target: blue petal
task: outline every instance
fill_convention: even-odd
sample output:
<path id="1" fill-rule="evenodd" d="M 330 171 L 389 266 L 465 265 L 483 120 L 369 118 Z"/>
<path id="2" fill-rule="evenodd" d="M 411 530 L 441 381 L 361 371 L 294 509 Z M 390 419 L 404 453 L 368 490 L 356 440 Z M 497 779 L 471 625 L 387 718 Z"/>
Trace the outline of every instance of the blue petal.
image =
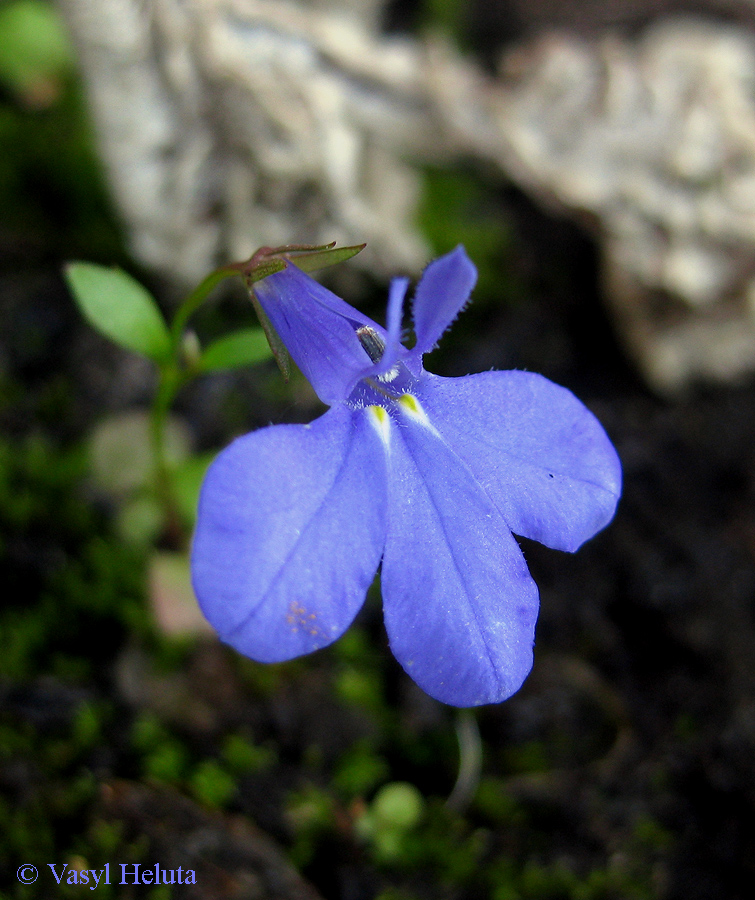
<path id="1" fill-rule="evenodd" d="M 253 289 L 263 308 L 289 352 L 322 401 L 330 406 L 345 400 L 364 371 L 371 368 L 371 362 L 356 333 L 358 326 L 367 325 L 385 338 L 384 329 L 321 285 L 289 262 L 285 269 L 256 283 Z"/>
<path id="2" fill-rule="evenodd" d="M 571 392 L 536 374 L 521 371 L 486 372 L 462 378 L 451 379 L 428 375 L 423 379 L 420 395 L 430 420 L 472 471 L 513 532 L 556 549 L 573 551 L 611 521 L 621 492 L 621 465 L 615 450 L 599 422 Z"/>
<path id="3" fill-rule="evenodd" d="M 213 462 L 203 486 L 192 552 L 193 583 L 202 610 L 221 638 L 243 653 L 262 662 L 283 661 L 327 645 L 343 633 L 359 610 L 378 566 L 384 545 L 386 521 L 384 450 L 366 412 L 337 407 L 309 425 L 274 425 L 238 439 Z"/>
<path id="4" fill-rule="evenodd" d="M 365 373 L 367 375 L 378 375 L 383 374 L 393 366 L 401 355 L 406 355 L 406 351 L 401 344 L 401 334 L 403 303 L 409 282 L 408 278 L 393 278 L 389 290 L 389 298 L 386 321 L 386 347 L 382 359 L 372 370 Z"/>
<path id="5" fill-rule="evenodd" d="M 456 249 L 432 262 L 427 266 L 417 287 L 413 303 L 413 314 L 416 342 L 412 350 L 413 374 L 418 375 L 417 365 L 421 365 L 421 355 L 433 349 L 444 332 L 467 302 L 477 279 L 476 269 L 461 245 Z"/>
<path id="6" fill-rule="evenodd" d="M 389 527 L 381 577 L 386 623 L 391 649 L 408 674 L 430 695 L 452 705 L 469 706 L 502 701 L 518 690 L 530 669 L 539 595 L 518 546 L 500 514 L 469 471 L 419 415 L 408 414 L 400 427 L 392 427 L 389 457 Z"/>

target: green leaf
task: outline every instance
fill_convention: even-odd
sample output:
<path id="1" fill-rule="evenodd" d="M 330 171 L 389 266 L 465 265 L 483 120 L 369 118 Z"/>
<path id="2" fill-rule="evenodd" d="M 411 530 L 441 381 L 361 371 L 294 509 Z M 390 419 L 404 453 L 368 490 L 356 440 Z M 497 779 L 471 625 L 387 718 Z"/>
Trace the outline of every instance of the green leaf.
<path id="1" fill-rule="evenodd" d="M 307 253 L 293 257 L 291 261 L 300 269 L 305 272 L 315 271 L 347 260 L 358 254 L 367 245 L 363 244 L 336 248 L 319 250 L 311 253 Z"/>
<path id="2" fill-rule="evenodd" d="M 236 331 L 213 342 L 205 349 L 200 358 L 199 365 L 200 371 L 205 372 L 236 368 L 254 364 L 269 358 L 271 353 L 266 336 L 261 328 L 251 328 Z"/>
<path id="3" fill-rule="evenodd" d="M 88 263 L 70 263 L 65 268 L 66 280 L 83 315 L 94 328 L 121 346 L 141 354 L 159 363 L 168 361 L 171 353 L 171 341 L 168 329 L 155 300 L 141 284 L 121 270 Z"/>
<path id="4" fill-rule="evenodd" d="M 18 0 L 3 5 L 0 9 L 0 83 L 19 93 L 32 94 L 37 87 L 43 93 L 46 81 L 54 82 L 73 69 L 73 53 L 59 13 L 52 5 L 41 0 Z"/>

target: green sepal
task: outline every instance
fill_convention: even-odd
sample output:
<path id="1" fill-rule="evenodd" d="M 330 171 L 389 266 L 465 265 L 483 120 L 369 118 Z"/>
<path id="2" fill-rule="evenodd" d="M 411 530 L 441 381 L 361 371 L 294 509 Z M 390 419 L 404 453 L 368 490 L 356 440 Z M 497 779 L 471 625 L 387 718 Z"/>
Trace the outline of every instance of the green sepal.
<path id="1" fill-rule="evenodd" d="M 290 356 L 284 344 L 258 300 L 251 284 L 248 284 L 249 295 L 273 356 L 285 381 L 288 382 L 290 374 Z"/>
<path id="2" fill-rule="evenodd" d="M 284 261 L 277 258 L 260 261 L 249 269 L 245 271 L 244 276 L 248 284 L 254 283 L 262 279 L 285 269 L 286 265 Z"/>
<path id="3" fill-rule="evenodd" d="M 301 270 L 307 273 L 325 268 L 345 261 L 357 255 L 367 244 L 361 244 L 337 248 L 332 245 L 327 245 L 312 252 L 295 256 L 291 260 Z"/>
<path id="4" fill-rule="evenodd" d="M 199 357 L 197 369 L 201 372 L 209 372 L 227 369 L 237 368 L 257 363 L 269 358 L 271 350 L 265 332 L 260 328 L 249 328 L 236 331 L 218 339 L 206 347 Z"/>
<path id="5" fill-rule="evenodd" d="M 262 247 L 245 263 L 235 265 L 245 279 L 253 305 L 273 355 L 285 381 L 288 381 L 290 372 L 290 357 L 287 350 L 254 293 L 253 284 L 285 268 L 285 260 L 289 260 L 304 272 L 312 272 L 349 259 L 361 251 L 366 244 L 335 248 L 335 242 L 321 245 L 294 244 L 275 247 Z"/>
<path id="6" fill-rule="evenodd" d="M 350 259 L 362 250 L 367 244 L 354 245 L 340 248 L 335 248 L 335 242 L 321 245 L 293 244 L 276 247 L 261 247 L 246 262 L 233 264 L 231 268 L 241 272 L 248 283 L 254 283 L 285 268 L 285 259 L 294 262 L 302 271 L 312 272 Z"/>
<path id="7" fill-rule="evenodd" d="M 196 287 L 179 308 L 172 325 L 173 342 L 176 347 L 188 320 L 218 283 L 229 277 L 240 275 L 245 282 L 263 331 L 273 356 L 285 380 L 289 379 L 290 367 L 290 358 L 284 345 L 254 294 L 253 284 L 284 269 L 287 261 L 294 262 L 303 272 L 312 272 L 348 260 L 362 250 L 365 244 L 336 248 L 334 241 L 324 245 L 292 244 L 275 247 L 262 246 L 246 261 L 228 264 L 212 272 Z M 249 359 L 247 354 L 254 352 L 249 348 L 244 348 L 243 339 L 231 335 L 206 350 L 200 360 L 200 371 L 206 371 L 244 365 L 261 360 L 264 356 L 256 351 Z M 220 364 L 225 355 L 234 362 Z"/>
<path id="8" fill-rule="evenodd" d="M 121 346 L 145 356 L 158 363 L 165 363 L 171 357 L 171 340 L 169 331 L 155 299 L 142 285 L 122 270 L 83 262 L 75 262 L 65 266 L 65 278 L 79 308 L 89 323 L 102 334 Z"/>

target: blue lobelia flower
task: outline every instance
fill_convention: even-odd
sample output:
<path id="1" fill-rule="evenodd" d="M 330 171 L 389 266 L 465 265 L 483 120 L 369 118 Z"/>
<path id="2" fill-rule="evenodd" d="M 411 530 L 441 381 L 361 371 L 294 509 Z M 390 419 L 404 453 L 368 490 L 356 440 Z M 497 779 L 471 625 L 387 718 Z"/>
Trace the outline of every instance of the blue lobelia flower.
<path id="1" fill-rule="evenodd" d="M 457 378 L 438 377 L 423 370 L 423 359 L 467 301 L 477 276 L 475 268 L 461 247 L 428 265 L 412 301 L 416 344 L 409 350 L 400 344 L 402 311 L 408 280 L 395 278 L 390 287 L 386 330 L 291 265 L 254 285 L 258 300 L 295 361 L 330 410 L 309 425 L 272 425 L 235 440 L 212 464 L 203 486 L 192 553 L 193 583 L 203 612 L 223 640 L 259 662 L 284 661 L 326 646 L 344 633 L 359 610 L 380 563 L 385 621 L 391 649 L 408 674 L 430 695 L 451 705 L 468 706 L 501 701 L 517 691 L 531 668 L 539 595 L 513 533 L 571 552 L 611 521 L 622 488 L 619 457 L 598 421 L 569 391 L 536 374 L 522 371 L 493 371 Z"/>

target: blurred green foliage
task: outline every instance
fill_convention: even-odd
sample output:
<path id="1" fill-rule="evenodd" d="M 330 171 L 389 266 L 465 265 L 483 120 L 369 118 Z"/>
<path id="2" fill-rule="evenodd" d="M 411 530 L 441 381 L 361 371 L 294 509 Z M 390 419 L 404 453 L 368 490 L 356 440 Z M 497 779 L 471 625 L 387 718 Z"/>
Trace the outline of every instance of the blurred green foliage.
<path id="1" fill-rule="evenodd" d="M 482 304 L 493 302 L 506 305 L 520 302 L 524 296 L 524 285 L 516 278 L 514 261 L 516 250 L 513 232 L 505 211 L 490 184 L 485 182 L 475 170 L 427 168 L 423 175 L 423 187 L 417 220 L 418 226 L 430 243 L 435 256 L 449 251 L 459 244 L 463 244 L 478 270 L 478 279 L 474 293 L 476 310 Z"/>
<path id="2" fill-rule="evenodd" d="M 370 843 L 376 860 L 389 864 L 401 860 L 404 856 L 408 841 L 419 824 L 424 812 L 424 798 L 414 785 L 404 782 L 388 782 L 378 790 L 369 806 L 357 820 L 355 826 L 357 835 Z"/>
<path id="3" fill-rule="evenodd" d="M 4 574 L 4 601 L 0 611 L 0 677 L 21 681 L 49 672 L 70 681 L 91 678 L 102 659 L 111 659 L 127 635 L 147 628 L 143 593 L 145 560 L 138 551 L 118 540 L 112 533 L 107 515 L 86 498 L 86 455 L 78 448 L 62 450 L 41 437 L 32 435 L 18 443 L 0 438 L 0 567 Z"/>
<path id="4" fill-rule="evenodd" d="M 0 147 L 0 206 L 3 210 L 3 234 L 26 248 L 26 260 L 34 258 L 63 260 L 87 252 L 88 258 L 122 262 L 125 258 L 120 231 L 104 188 L 104 180 L 87 118 L 81 86 L 76 79 L 73 55 L 55 4 L 43 0 L 18 0 L 0 5 Z"/>
<path id="5" fill-rule="evenodd" d="M 244 735 L 234 733 L 227 736 L 224 742 L 222 753 L 222 757 L 229 771 L 237 777 L 253 773 L 263 772 L 270 769 L 277 762 L 277 755 L 271 747 L 256 745 Z"/>
<path id="6" fill-rule="evenodd" d="M 388 780 L 390 773 L 390 767 L 386 759 L 373 747 L 371 742 L 363 740 L 354 743 L 340 759 L 333 773 L 332 786 L 338 795 L 348 800 L 364 796 L 370 793 L 379 785 Z"/>
<path id="7" fill-rule="evenodd" d="M 465 15 L 468 5 L 464 0 L 422 0 L 420 13 L 421 23 L 425 28 L 442 32 L 458 46 L 464 48 L 466 44 L 464 25 Z"/>
<path id="8" fill-rule="evenodd" d="M 50 94 L 55 95 L 58 82 L 72 71 L 73 63 L 73 53 L 61 22 L 53 6 L 42 0 L 17 0 L 0 5 L 0 84 L 16 94 L 30 104 L 50 102 Z"/>

